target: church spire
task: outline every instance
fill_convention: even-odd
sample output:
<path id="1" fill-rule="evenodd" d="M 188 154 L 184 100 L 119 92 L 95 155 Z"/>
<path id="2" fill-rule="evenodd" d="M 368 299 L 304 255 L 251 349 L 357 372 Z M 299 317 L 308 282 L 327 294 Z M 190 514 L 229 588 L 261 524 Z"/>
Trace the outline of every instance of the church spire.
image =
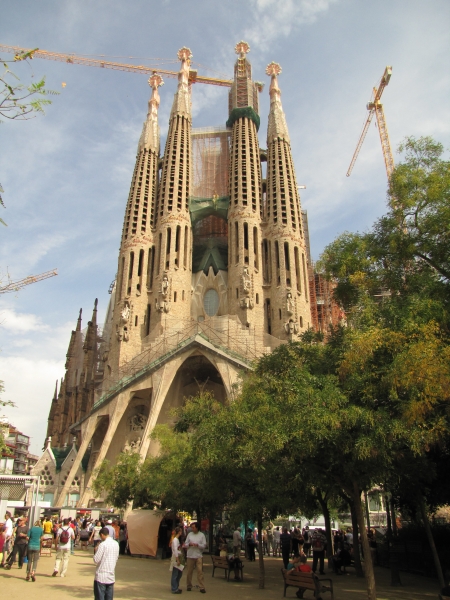
<path id="1" fill-rule="evenodd" d="M 155 73 L 149 78 L 148 83 L 152 89 L 152 93 L 148 103 L 148 109 L 147 118 L 144 124 L 138 146 L 138 154 L 144 149 L 155 152 L 159 155 L 160 141 L 160 135 L 158 121 L 158 110 L 160 103 L 160 98 L 158 88 L 164 85 L 162 77 Z"/>
<path id="2" fill-rule="evenodd" d="M 184 47 L 178 51 L 177 56 L 181 63 L 181 67 L 178 76 L 178 87 L 175 95 L 171 113 L 171 119 L 176 115 L 184 117 L 190 121 L 191 119 L 191 102 L 189 86 L 189 69 L 192 56 L 191 49 Z"/>
<path id="3" fill-rule="evenodd" d="M 79 312 L 79 316 L 77 322 L 76 331 L 81 331 L 82 313 L 82 308 L 80 308 Z"/>
<path id="4" fill-rule="evenodd" d="M 266 67 L 266 74 L 271 77 L 271 82 L 269 90 L 270 98 L 270 108 L 267 139 L 268 137 L 268 142 L 277 138 L 282 139 L 289 143 L 290 141 L 285 117 L 281 102 L 281 91 L 278 84 L 278 76 L 282 71 L 281 67 L 278 63 L 272 62 Z"/>

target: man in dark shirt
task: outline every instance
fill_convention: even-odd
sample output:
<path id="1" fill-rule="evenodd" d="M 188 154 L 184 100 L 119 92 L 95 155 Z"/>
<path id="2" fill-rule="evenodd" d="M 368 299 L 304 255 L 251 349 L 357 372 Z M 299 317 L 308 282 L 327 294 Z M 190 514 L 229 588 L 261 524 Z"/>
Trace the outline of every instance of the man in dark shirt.
<path id="1" fill-rule="evenodd" d="M 291 547 L 291 536 L 286 527 L 284 527 L 281 535 L 280 536 L 280 544 L 283 563 L 285 569 L 287 569 L 290 557 L 292 545 Z"/>
<path id="2" fill-rule="evenodd" d="M 11 555 L 10 556 L 5 567 L 5 568 L 10 570 L 16 559 L 16 555 L 19 554 L 18 562 L 18 566 L 20 570 L 23 566 L 23 560 L 26 555 L 28 542 L 28 528 L 26 525 L 26 521 L 24 518 L 20 518 L 17 525 L 16 530 L 16 535 Z"/>

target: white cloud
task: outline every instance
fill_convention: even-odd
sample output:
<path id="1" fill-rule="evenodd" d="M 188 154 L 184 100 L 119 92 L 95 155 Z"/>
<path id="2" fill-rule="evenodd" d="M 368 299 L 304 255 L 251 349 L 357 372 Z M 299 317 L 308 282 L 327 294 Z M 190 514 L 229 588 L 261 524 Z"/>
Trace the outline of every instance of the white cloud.
<path id="1" fill-rule="evenodd" d="M 0 326 L 12 332 L 20 334 L 32 331 L 45 331 L 49 328 L 47 325 L 43 324 L 41 318 L 33 314 L 19 313 L 15 312 L 14 309 L 8 308 L 0 309 Z"/>
<path id="2" fill-rule="evenodd" d="M 4 407 L 3 412 L 7 419 L 26 435 L 30 435 L 32 439 L 30 449 L 32 453 L 40 454 L 47 429 L 47 419 L 56 379 L 60 377 L 63 370 L 63 362 L 41 359 L 32 359 L 15 356 L 0 359 L 0 365 L 2 377 L 5 381 L 5 391 L 2 396 L 2 400 L 12 400 L 16 407 Z"/>
<path id="3" fill-rule="evenodd" d="M 321 13 L 326 12 L 332 4 L 336 3 L 338 0 L 250 0 L 254 10 L 252 26 L 245 30 L 243 39 L 259 49 L 267 49 L 267 43 L 271 42 L 280 37 L 286 37 L 290 35 L 296 27 L 302 24 L 313 23 Z"/>

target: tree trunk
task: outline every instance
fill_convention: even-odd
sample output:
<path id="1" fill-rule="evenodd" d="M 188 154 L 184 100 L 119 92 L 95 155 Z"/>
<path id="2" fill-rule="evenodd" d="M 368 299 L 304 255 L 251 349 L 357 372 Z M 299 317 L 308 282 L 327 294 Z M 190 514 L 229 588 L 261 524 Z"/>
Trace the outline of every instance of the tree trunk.
<path id="1" fill-rule="evenodd" d="M 328 568 L 333 569 L 333 550 L 331 528 L 331 524 L 330 513 L 326 499 L 326 495 L 323 497 L 320 489 L 317 489 L 317 497 L 320 504 L 324 516 L 325 526 L 326 531 L 325 532 L 327 540 L 327 552 Z"/>
<path id="2" fill-rule="evenodd" d="M 371 526 L 370 523 L 370 517 L 369 504 L 369 500 L 367 491 L 364 491 L 365 507 L 366 516 L 367 530 L 369 531 Z"/>
<path id="3" fill-rule="evenodd" d="M 209 545 L 209 551 L 212 556 L 213 554 L 213 545 L 214 539 L 213 530 L 214 516 L 214 512 L 210 510 L 209 517 Z"/>
<path id="4" fill-rule="evenodd" d="M 265 571 L 263 555 L 263 548 L 262 531 L 263 525 L 262 516 L 258 516 L 258 542 L 259 564 L 259 589 L 264 589 L 265 585 Z"/>
<path id="5" fill-rule="evenodd" d="M 363 511 L 361 499 L 361 492 L 356 481 L 353 481 L 353 497 L 354 511 L 356 515 L 360 531 L 361 538 L 365 559 L 365 575 L 367 587 L 368 600 L 377 600 L 376 591 L 375 578 L 368 537 L 366 528 L 365 527 Z M 354 536 L 354 548 L 355 546 L 355 534 Z"/>
<path id="6" fill-rule="evenodd" d="M 357 577 L 364 577 L 364 573 L 362 567 L 360 550 L 358 540 L 358 521 L 355 507 L 354 502 L 352 497 L 350 504 L 351 516 L 352 520 L 353 536 L 353 555 L 355 564 L 355 568 Z"/>
<path id="7" fill-rule="evenodd" d="M 395 508 L 393 496 L 391 495 L 390 501 L 390 505 L 391 515 L 392 525 L 393 535 L 396 536 L 398 532 L 397 527 L 395 511 Z"/>
<path id="8" fill-rule="evenodd" d="M 248 559 L 249 558 L 248 553 L 248 546 L 246 540 L 247 531 L 248 527 L 248 520 L 245 520 L 244 523 L 244 532 L 242 538 L 243 536 L 244 544 L 244 554 L 246 559 Z"/>
<path id="9" fill-rule="evenodd" d="M 439 583 L 441 588 L 445 587 L 445 583 L 441 565 L 435 544 L 428 517 L 423 496 L 419 500 L 421 514 L 432 553 L 434 562 L 438 577 Z"/>
<path id="10" fill-rule="evenodd" d="M 385 495 L 384 498 L 385 507 L 387 520 L 387 534 L 388 542 L 391 543 L 393 535 L 392 534 L 392 526 L 390 510 L 389 505 L 389 499 L 387 495 Z"/>

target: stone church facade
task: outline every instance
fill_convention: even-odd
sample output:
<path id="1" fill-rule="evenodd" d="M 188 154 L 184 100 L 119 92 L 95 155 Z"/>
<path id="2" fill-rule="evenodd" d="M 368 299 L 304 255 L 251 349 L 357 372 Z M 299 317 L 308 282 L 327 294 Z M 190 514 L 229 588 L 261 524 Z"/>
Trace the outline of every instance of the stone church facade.
<path id="1" fill-rule="evenodd" d="M 308 280 L 308 258 L 305 228 L 278 79 L 281 69 L 275 62 L 268 65 L 270 108 L 267 131 L 267 149 L 259 148 L 258 131 L 260 124 L 258 99 L 264 85 L 253 80 L 246 42 L 236 44 L 237 57 L 229 98 L 229 118 L 224 128 L 192 128 L 189 48 L 182 48 L 177 55 L 181 63 L 164 152 L 161 157 L 158 118 L 160 76 L 156 74 L 149 79 L 152 92 L 140 140 L 124 220 L 117 272 L 103 329 L 97 325 L 97 299 L 88 326 L 82 330 L 81 312 L 68 347 L 65 376 L 55 393 L 50 409 L 45 453 L 34 469 L 54 506 L 63 506 L 71 496 L 80 508 L 99 502 L 92 489 L 93 470 L 105 459 L 113 462 L 123 450 L 135 450 L 144 458 L 157 450 L 149 436 L 156 423 L 171 423 L 171 410 L 202 389 L 211 391 L 221 402 L 232 400 L 241 372 L 250 369 L 253 361 L 282 343 L 295 339 L 312 325 Z"/>

